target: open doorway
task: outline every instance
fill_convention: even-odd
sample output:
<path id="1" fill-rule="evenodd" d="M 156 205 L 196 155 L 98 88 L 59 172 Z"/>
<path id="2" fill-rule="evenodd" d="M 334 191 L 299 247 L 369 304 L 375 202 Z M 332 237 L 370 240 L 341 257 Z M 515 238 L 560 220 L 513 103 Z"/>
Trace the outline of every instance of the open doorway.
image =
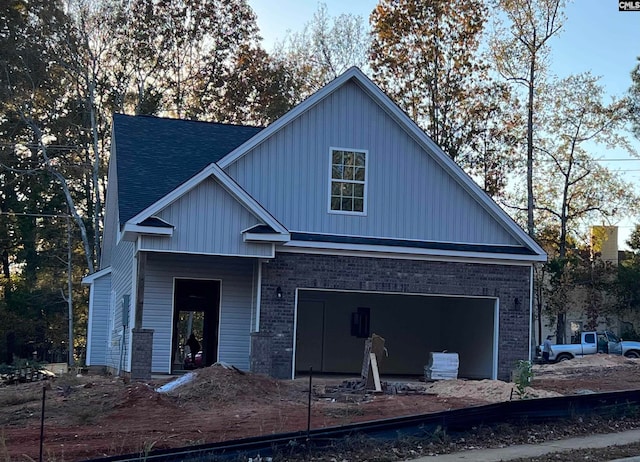
<path id="1" fill-rule="evenodd" d="M 201 353 L 198 359 L 198 366 L 208 366 L 216 362 L 218 354 L 218 337 L 220 294 L 220 280 L 192 279 L 176 279 L 174 281 L 174 304 L 172 350 L 172 371 L 185 370 L 186 343 L 189 336 L 193 333 L 201 346 Z"/>

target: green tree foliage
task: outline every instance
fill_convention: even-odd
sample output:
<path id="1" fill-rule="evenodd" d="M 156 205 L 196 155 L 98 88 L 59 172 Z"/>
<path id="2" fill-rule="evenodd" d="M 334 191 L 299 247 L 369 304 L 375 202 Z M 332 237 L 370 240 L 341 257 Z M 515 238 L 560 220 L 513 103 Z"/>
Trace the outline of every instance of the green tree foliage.
<path id="1" fill-rule="evenodd" d="M 117 2 L 112 0 L 104 2 L 103 14 L 106 26 L 112 35 L 110 48 L 105 58 L 105 65 L 109 66 L 108 78 L 112 92 L 111 99 L 114 109 L 121 112 L 132 112 L 136 114 L 159 114 L 185 118 L 211 119 L 216 112 L 216 104 L 227 88 L 227 78 L 240 54 L 248 48 L 256 48 L 259 36 L 254 14 L 245 0 L 200 0 L 194 1 L 172 0 L 142 0 L 134 2 Z"/>
<path id="2" fill-rule="evenodd" d="M 513 154 L 521 147 L 524 135 L 522 118 L 519 111 L 514 111 L 514 107 L 518 107 L 519 101 L 513 97 L 508 85 L 491 82 L 482 84 L 475 91 L 473 113 L 475 117 L 473 130 L 469 136 L 469 143 L 458 159 L 458 163 L 475 179 L 485 192 L 497 200 L 502 201 L 505 197 L 509 181 L 513 179 L 513 172 L 519 170 L 521 166 L 521 160 Z"/>
<path id="3" fill-rule="evenodd" d="M 544 313 L 556 326 L 556 342 L 565 344 L 566 317 L 569 312 L 582 313 L 585 321 L 582 327 L 586 330 L 596 330 L 602 320 L 619 313 L 616 294 L 616 280 L 618 273 L 616 266 L 609 262 L 603 260 L 588 247 L 571 248 L 564 258 L 554 256 L 545 266 L 544 273 L 546 277 L 542 282 L 545 302 Z"/>
<path id="4" fill-rule="evenodd" d="M 640 139 L 640 56 L 638 59 L 638 63 L 634 68 L 631 73 L 632 85 L 629 90 L 629 105 L 628 107 L 631 118 L 633 130 L 636 137 Z"/>
<path id="5" fill-rule="evenodd" d="M 623 132 L 625 120 L 624 99 L 604 104 L 604 90 L 599 84 L 597 78 L 587 73 L 568 77 L 553 84 L 546 92 L 546 112 L 540 115 L 541 127 L 540 141 L 537 149 L 539 164 L 535 191 L 540 224 L 553 222 L 559 231 L 557 252 L 560 259 L 565 257 L 569 233 L 582 231 L 580 223 L 595 223 L 620 219 L 637 209 L 638 198 L 633 188 L 618 175 L 596 162 L 602 149 L 621 148 L 633 153 L 633 149 Z"/>
<path id="6" fill-rule="evenodd" d="M 556 322 L 556 338 L 564 339 L 567 309 L 578 308 L 576 300 L 584 297 L 580 294 L 591 294 L 580 304 L 593 325 L 601 313 L 611 311 L 607 308 L 609 298 L 601 294 L 611 290 L 612 278 L 610 268 L 600 267 L 604 263 L 576 254 L 578 242 L 583 241 L 587 231 L 583 225 L 605 221 L 615 221 L 636 210 L 638 201 L 633 187 L 616 174 L 597 162 L 600 149 L 621 148 L 631 150 L 631 146 L 623 134 L 625 101 L 614 101 L 608 104 L 604 103 L 604 92 L 597 79 L 589 74 L 580 74 L 558 81 L 548 87 L 545 98 L 546 111 L 538 115 L 540 122 L 535 188 L 538 225 L 556 233 L 552 238 L 551 255 L 554 260 L 550 268 L 550 291 L 546 297 L 548 311 Z M 566 306 L 568 293 L 574 306 Z"/>
<path id="7" fill-rule="evenodd" d="M 273 59 L 262 48 L 245 46 L 240 50 L 228 72 L 224 91 L 216 103 L 212 118 L 220 122 L 226 122 L 248 124 L 263 126 L 273 122 L 292 108 L 297 97 L 300 92 L 300 84 L 292 69 L 282 60 Z"/>
<path id="8" fill-rule="evenodd" d="M 71 212 L 81 232 L 88 267 L 93 270 L 94 256 L 85 220 L 81 216 L 82 204 L 86 205 L 84 185 L 82 180 L 86 165 L 78 147 L 85 135 L 84 102 L 76 91 L 78 82 L 68 70 L 69 63 L 73 62 L 77 47 L 75 30 L 57 2 L 14 2 L 4 20 L 3 41 L 0 62 L 3 68 L 0 83 L 2 95 L 0 109 L 3 116 L 0 127 L 0 135 L 5 142 L 1 159 L 3 171 L 11 187 L 7 188 L 5 200 L 10 201 L 13 195 L 23 206 L 4 211 L 58 214 Z M 26 188 L 22 195 L 20 188 Z"/>
<path id="9" fill-rule="evenodd" d="M 636 225 L 627 242 L 627 244 L 631 249 L 623 260 L 619 262 L 616 284 L 616 289 L 618 308 L 622 313 L 627 313 L 640 310 L 640 225 Z"/>
<path id="10" fill-rule="evenodd" d="M 480 84 L 485 78 L 484 72 L 486 65 L 478 59 L 481 37 L 488 13 L 483 1 L 451 2 L 447 0 L 418 1 L 414 0 L 381 0 L 371 15 L 372 32 L 371 63 L 374 79 L 400 107 L 408 113 L 452 159 L 456 160 L 466 149 L 474 136 L 485 128 L 474 124 L 479 114 L 486 114 L 481 99 L 476 98 Z"/>

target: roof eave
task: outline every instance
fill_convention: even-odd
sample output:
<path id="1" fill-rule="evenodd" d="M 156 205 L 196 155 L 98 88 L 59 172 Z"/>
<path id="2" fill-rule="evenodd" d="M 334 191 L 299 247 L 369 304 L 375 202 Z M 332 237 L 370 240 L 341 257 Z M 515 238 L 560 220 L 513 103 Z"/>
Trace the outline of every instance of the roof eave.
<path id="1" fill-rule="evenodd" d="M 173 227 L 165 227 L 143 226 L 130 223 L 126 223 L 123 228 L 121 237 L 122 241 L 135 242 L 140 235 L 145 235 L 167 237 L 172 237 L 174 229 Z"/>
<path id="2" fill-rule="evenodd" d="M 93 273 L 86 276 L 82 278 L 81 283 L 84 285 L 92 285 L 95 280 L 105 276 L 111 273 L 112 269 L 112 267 L 110 266 Z"/>

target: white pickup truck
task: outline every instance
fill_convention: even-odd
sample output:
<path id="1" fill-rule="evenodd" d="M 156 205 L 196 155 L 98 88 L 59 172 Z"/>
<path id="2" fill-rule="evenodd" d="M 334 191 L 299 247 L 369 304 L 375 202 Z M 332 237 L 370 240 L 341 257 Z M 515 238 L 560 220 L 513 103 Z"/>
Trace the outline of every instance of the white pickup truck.
<path id="1" fill-rule="evenodd" d="M 599 353 L 617 354 L 632 358 L 640 358 L 640 342 L 632 341 L 624 341 L 620 339 L 614 334 L 608 331 L 598 332 L 581 332 L 581 343 L 575 344 L 562 344 L 552 345 L 552 352 L 549 359 L 555 362 L 567 360 L 577 357 Z M 538 349 L 542 352 L 542 344 Z"/>

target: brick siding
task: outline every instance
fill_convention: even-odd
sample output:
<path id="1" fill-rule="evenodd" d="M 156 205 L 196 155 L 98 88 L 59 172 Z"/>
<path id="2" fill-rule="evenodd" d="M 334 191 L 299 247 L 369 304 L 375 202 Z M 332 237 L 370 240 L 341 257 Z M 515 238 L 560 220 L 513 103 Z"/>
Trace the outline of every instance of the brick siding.
<path id="1" fill-rule="evenodd" d="M 287 253 L 278 253 L 275 259 L 263 265 L 260 321 L 262 337 L 259 344 L 269 343 L 269 348 L 255 348 L 252 352 L 252 364 L 262 364 L 260 372 L 267 373 L 263 366 L 268 365 L 270 375 L 280 378 L 290 378 L 292 369 L 295 302 L 296 288 L 433 294 L 496 297 L 500 300 L 498 378 L 508 381 L 511 370 L 518 359 L 527 359 L 529 351 L 529 309 L 530 267 L 524 266 L 470 263 L 426 261 Z M 276 293 L 277 287 L 282 289 L 282 298 L 266 295 Z M 269 358 L 260 357 L 269 354 Z"/>

